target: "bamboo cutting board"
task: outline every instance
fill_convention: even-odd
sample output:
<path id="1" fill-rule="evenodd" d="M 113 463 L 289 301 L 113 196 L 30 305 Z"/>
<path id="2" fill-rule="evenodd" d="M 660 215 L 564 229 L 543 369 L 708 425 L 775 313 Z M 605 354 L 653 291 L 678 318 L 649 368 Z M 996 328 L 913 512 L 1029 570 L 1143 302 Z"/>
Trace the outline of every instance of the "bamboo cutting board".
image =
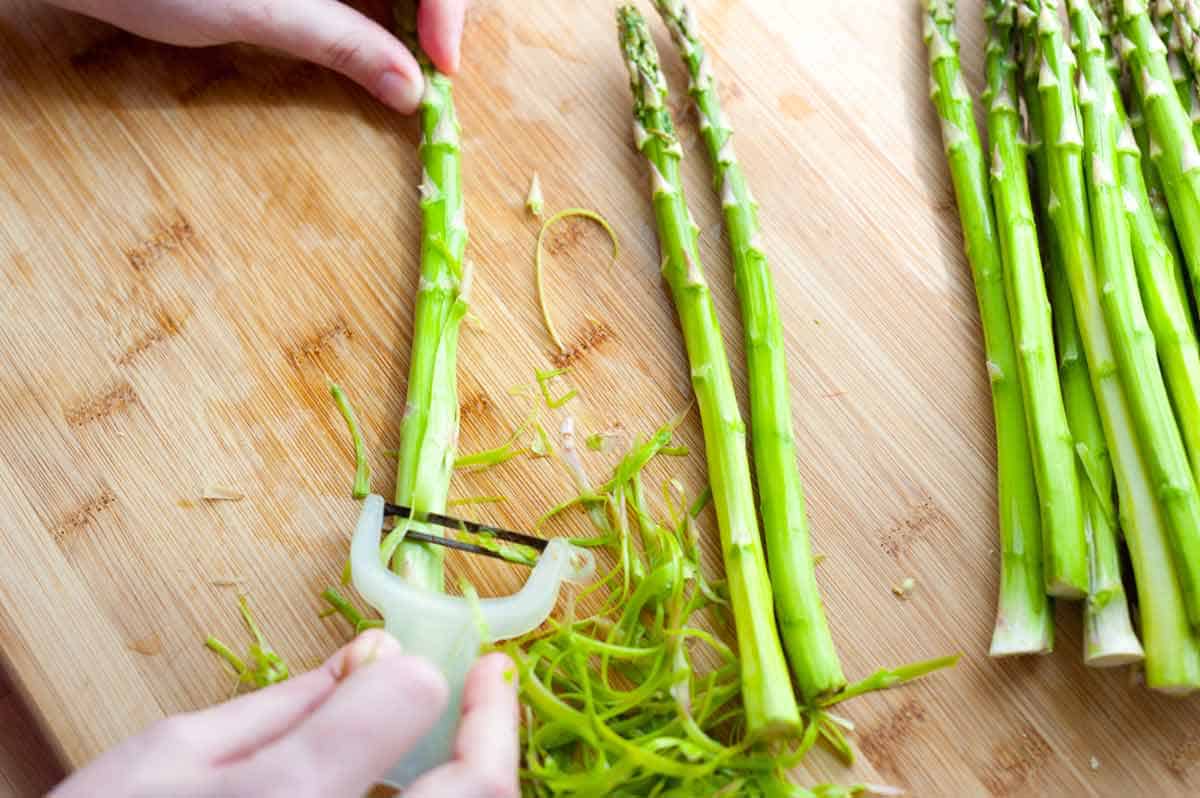
<path id="1" fill-rule="evenodd" d="M 235 595 L 244 589 L 271 640 L 297 670 L 313 666 L 346 638 L 338 621 L 318 619 L 317 591 L 337 580 L 356 507 L 347 497 L 352 469 L 344 428 L 325 390 L 327 376 L 347 388 L 373 447 L 374 489 L 388 494 L 405 388 L 418 244 L 416 129 L 337 75 L 242 47 L 187 51 L 148 43 L 90 21 L 17 0 L 0 9 L 0 210 L 0 643 L 14 681 L 69 768 L 157 718 L 223 699 L 230 678 L 200 643 L 210 631 L 241 646 Z M 1126 674 L 1082 668 L 1078 608 L 1063 606 L 1054 657 L 1000 663 L 986 658 L 998 576 L 990 405 L 973 294 L 928 89 L 917 2 L 697 2 L 745 168 L 760 202 L 787 330 L 797 428 L 823 587 L 836 639 L 852 678 L 890 664 L 961 650 L 956 671 L 847 705 L 862 758 L 849 772 L 823 754 L 810 758 L 804 779 L 896 783 L 918 796 L 1195 795 L 1200 788 L 1200 708 L 1131 687 Z M 627 435 L 646 434 L 689 402 L 687 370 L 671 307 L 661 284 L 645 174 L 630 144 L 629 95 L 607 3 L 475 0 L 456 94 L 463 126 L 475 322 L 465 326 L 460 363 L 464 452 L 496 445 L 528 414 L 533 400 L 508 391 L 557 359 L 538 320 L 531 270 L 536 225 L 521 210 L 531 172 L 540 172 L 549 211 L 582 204 L 606 214 L 620 235 L 623 253 L 610 266 L 604 236 L 588 223 L 566 223 L 549 237 L 549 291 L 581 397 L 567 406 L 585 434 L 619 424 Z M 745 385 L 737 309 L 715 203 L 674 55 L 664 51 L 686 147 L 687 186 L 740 391 Z M 570 480 L 552 463 L 521 458 L 485 473 L 457 475 L 452 495 L 504 494 L 508 502 L 463 512 L 521 528 L 570 492 Z M 702 485 L 701 438 L 694 414 L 679 435 L 696 455 L 657 464 L 652 476 Z M 485 595 L 513 590 L 519 570 L 452 558 L 452 574 L 468 573 Z M 977 89 L 982 52 L 979 2 L 963 2 L 963 53 Z M 240 502 L 203 502 L 203 491 L 220 483 L 246 494 Z M 610 468 L 615 452 L 586 456 L 593 475 Z M 903 601 L 890 588 L 911 575 L 917 588 Z M 717 562 L 716 533 L 707 519 L 709 561 Z M 556 531 L 583 532 L 578 518 Z"/>

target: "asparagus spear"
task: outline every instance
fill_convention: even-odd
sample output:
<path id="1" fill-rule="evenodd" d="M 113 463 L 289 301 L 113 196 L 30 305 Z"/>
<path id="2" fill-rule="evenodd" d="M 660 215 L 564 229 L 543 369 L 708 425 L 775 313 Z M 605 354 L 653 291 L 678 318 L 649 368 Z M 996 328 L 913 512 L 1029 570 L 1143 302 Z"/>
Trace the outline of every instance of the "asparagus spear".
<path id="1" fill-rule="evenodd" d="M 1041 141 L 1042 115 L 1037 86 L 1038 67 L 1037 48 L 1029 36 L 1017 37 L 1017 49 L 1025 68 L 1021 85 L 1026 102 L 1030 140 L 1029 148 L 1034 167 L 1031 181 L 1038 189 L 1038 229 L 1046 264 L 1046 274 L 1053 313 L 1053 325 L 1059 353 L 1059 377 L 1070 431 L 1075 444 L 1077 478 L 1081 491 L 1088 551 L 1089 595 L 1084 606 L 1085 662 L 1096 667 L 1141 659 L 1141 648 L 1133 632 L 1120 574 L 1112 469 L 1076 323 L 1069 288 L 1059 258 L 1052 227 L 1048 222 L 1049 189 L 1046 150 Z"/>
<path id="2" fill-rule="evenodd" d="M 748 733 L 753 739 L 797 731 L 799 714 L 776 626 L 771 589 L 755 512 L 745 435 L 711 295 L 700 267 L 697 232 L 686 204 L 679 172 L 682 151 L 666 106 L 667 91 L 658 56 L 644 19 L 632 5 L 618 10 L 619 40 L 630 78 L 637 147 L 648 160 L 652 177 L 652 198 L 662 254 L 662 272 L 672 292 L 691 366 L 692 383 L 701 415 L 707 460 L 742 665 L 742 693 Z"/>
<path id="3" fill-rule="evenodd" d="M 1130 552 L 1139 589 L 1139 604 L 1147 683 L 1154 689 L 1181 693 L 1200 687 L 1200 651 L 1189 627 L 1180 584 L 1175 571 L 1165 519 L 1134 432 L 1133 420 L 1117 371 L 1099 297 L 1100 289 L 1094 273 L 1090 221 L 1084 190 L 1081 156 L 1082 141 L 1078 133 L 1070 60 L 1053 5 L 1040 7 L 1030 0 L 1031 14 L 1021 15 L 1029 66 L 1040 79 L 1027 81 L 1026 97 L 1031 122 L 1043 144 L 1039 158 L 1038 183 L 1055 246 L 1053 250 L 1062 280 L 1052 279 L 1060 355 L 1073 351 L 1063 337 L 1069 334 L 1081 341 L 1117 485 L 1121 524 Z M 1099 453 L 1080 447 L 1079 454 L 1094 489 Z M 1073 424 L 1080 415 L 1073 409 L 1072 378 L 1062 375 L 1069 417 Z M 1090 437 L 1085 431 L 1072 429 L 1081 444 Z M 1073 316 L 1077 327 L 1067 323 L 1067 312 Z M 1082 361 L 1066 357 L 1065 364 Z"/>
<path id="4" fill-rule="evenodd" d="M 1060 376 L 1070 428 L 1076 444 L 1089 550 L 1090 591 L 1084 609 L 1084 662 L 1097 668 L 1142 660 L 1143 651 L 1131 624 L 1128 602 L 1121 577 L 1113 469 L 1094 392 L 1092 388 L 1069 289 L 1065 275 L 1052 253 L 1048 268 L 1056 338 L 1058 346 Z"/>
<path id="5" fill-rule="evenodd" d="M 1036 483 L 1042 514 L 1043 570 L 1047 593 L 1055 597 L 1082 598 L 1088 594 L 1087 550 L 1083 512 L 1072 441 L 1055 364 L 1052 325 L 1027 176 L 1025 145 L 1020 136 L 1020 120 L 1017 110 L 1016 66 L 1012 56 L 1016 0 L 990 0 L 986 13 L 990 20 L 986 62 L 987 86 L 983 99 L 988 106 L 987 127 L 992 148 L 991 185 L 1003 264 L 1003 272 L 1014 337 Z"/>
<path id="6" fill-rule="evenodd" d="M 1100 414 L 1091 384 L 1067 279 L 1055 253 L 1051 250 L 1048 269 L 1059 354 L 1060 374 L 1071 432 L 1076 442 L 1088 541 L 1090 588 L 1084 612 L 1084 661 L 1094 667 L 1108 667 L 1140 661 L 1145 655 L 1132 626 L 1127 598 L 1122 580 L 1118 543 L 1117 514 L 1114 498 L 1114 474 Z M 1158 232 L 1147 202 L 1145 210 L 1152 228 Z M 1120 110 L 1119 97 L 1114 95 L 1115 107 Z M 1041 177 L 1045 180 L 1045 165 Z M 1078 60 L 1083 63 L 1082 52 Z"/>
<path id="7" fill-rule="evenodd" d="M 782 641 L 801 695 L 808 701 L 837 690 L 846 683 L 828 626 L 817 587 L 810 548 L 804 493 L 796 461 L 784 340 L 769 264 L 759 242 L 757 209 L 733 149 L 733 131 L 721 108 L 716 86 L 692 10 L 681 0 L 655 0 L 657 8 L 681 52 L 690 77 L 690 93 L 699 114 L 700 125 L 721 199 L 742 310 L 749 378 L 751 435 L 769 569 Z"/>
<path id="8" fill-rule="evenodd" d="M 1171 26 L 1167 36 L 1168 50 L 1168 62 L 1181 102 L 1188 111 L 1194 135 L 1200 136 L 1200 93 L 1194 79 L 1200 60 L 1200 37 L 1200 5 L 1194 0 L 1157 0 L 1159 6 L 1172 7 Z"/>
<path id="9" fill-rule="evenodd" d="M 1179 430 L 1158 363 L 1156 349 L 1138 293 L 1126 222 L 1121 207 L 1120 189 L 1115 180 L 1115 162 L 1102 162 L 1115 144 L 1112 119 L 1108 119 L 1096 142 L 1103 150 L 1093 152 L 1092 196 L 1096 222 L 1096 253 L 1105 290 L 1103 301 L 1123 385 L 1126 390 L 1140 442 L 1164 508 L 1188 612 L 1193 624 L 1200 624 L 1200 491 Z M 1188 123 L 1174 133 L 1178 151 L 1195 156 L 1195 169 L 1184 168 L 1174 159 L 1162 129 L 1175 113 L 1184 115 L 1175 93 L 1166 89 L 1169 76 L 1164 56 L 1151 43 L 1162 45 L 1140 0 L 1126 0 L 1122 26 L 1130 43 L 1131 61 L 1145 109 L 1152 142 L 1163 146 L 1159 163 L 1177 230 L 1188 230 L 1181 224 L 1175 201 L 1181 197 L 1200 214 L 1200 183 L 1200 157 Z M 1085 116 L 1109 117 L 1111 91 L 1097 90 L 1098 101 L 1084 106 Z M 1101 69 L 1095 79 L 1109 80 L 1108 72 Z M 1187 234 L 1181 236 L 1185 254 L 1189 251 Z"/>
<path id="10" fill-rule="evenodd" d="M 415 310 L 413 342 L 405 411 L 401 427 L 395 500 L 419 513 L 444 511 L 453 468 L 458 432 L 456 360 L 460 323 L 466 313 L 471 267 L 463 259 L 467 236 L 461 187 L 459 133 L 450 80 L 438 71 L 415 45 L 415 2 L 400 0 L 395 5 L 397 24 L 418 56 L 426 86 L 420 108 L 422 180 L 419 188 L 422 217 L 421 274 Z M 391 566 L 408 580 L 427 589 L 443 590 L 442 547 L 402 541 Z M 440 534 L 434 526 L 421 531 Z"/>
<path id="11" fill-rule="evenodd" d="M 1130 66 L 1133 86 L 1141 102 L 1151 142 L 1150 154 L 1161 176 L 1173 222 L 1188 269 L 1193 295 L 1200 301 L 1200 154 L 1188 115 L 1176 92 L 1166 90 L 1172 81 L 1163 43 L 1157 33 L 1141 0 L 1125 0 L 1120 12 L 1120 25 L 1123 35 L 1117 39 L 1117 50 Z"/>
<path id="12" fill-rule="evenodd" d="M 1164 236 L 1155 214 L 1143 170 L 1142 152 L 1126 116 L 1120 94 L 1115 85 L 1110 85 L 1114 124 L 1118 130 L 1117 145 L 1118 169 L 1140 295 L 1154 339 L 1169 393 L 1194 473 L 1200 474 L 1200 353 L 1175 251 Z M 1101 21 L 1103 37 L 1107 39 L 1108 30 Z"/>
<path id="13" fill-rule="evenodd" d="M 1017 361 L 1007 301 L 1004 292 L 1001 256 L 988 190 L 985 162 L 974 118 L 971 99 L 962 78 L 955 27 L 955 0 L 928 0 L 925 33 L 932 79 L 931 98 L 942 123 L 942 137 L 957 199 L 967 251 L 975 282 L 991 385 L 996 432 L 1001 551 L 1001 575 L 997 619 L 990 652 L 994 656 L 1047 652 L 1053 647 L 1053 618 L 1044 589 L 1040 517 L 1025 418 L 1025 410 L 1017 374 Z"/>

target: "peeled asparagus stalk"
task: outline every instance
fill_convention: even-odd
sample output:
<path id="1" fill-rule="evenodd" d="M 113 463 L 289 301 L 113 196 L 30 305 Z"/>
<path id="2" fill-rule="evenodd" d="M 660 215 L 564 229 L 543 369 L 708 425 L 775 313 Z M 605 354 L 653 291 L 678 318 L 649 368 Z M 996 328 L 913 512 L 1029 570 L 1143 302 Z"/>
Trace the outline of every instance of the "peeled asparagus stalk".
<path id="1" fill-rule="evenodd" d="M 1044 588 L 1040 516 L 1008 304 L 1005 296 L 1000 249 L 988 189 L 987 169 L 974 118 L 972 102 L 962 77 L 954 25 L 956 8 L 953 0 L 928 0 L 925 35 L 931 73 L 931 98 L 942 123 L 942 137 L 960 214 L 967 254 L 973 273 L 982 324 L 996 429 L 1001 571 L 997 619 L 991 647 L 992 656 L 1048 652 L 1053 646 L 1053 617 Z"/>
<path id="2" fill-rule="evenodd" d="M 466 313 L 471 267 L 463 262 L 467 235 L 461 186 L 459 131 L 449 78 L 437 71 L 423 54 L 419 57 L 426 86 L 420 108 L 422 178 L 419 188 L 422 217 L 421 274 L 415 308 L 411 360 L 399 449 L 395 502 L 413 508 L 416 513 L 444 512 L 455 458 L 459 423 L 456 372 L 459 326 Z M 392 559 L 392 568 L 412 583 L 431 590 L 444 590 L 442 548 L 403 540 Z M 415 3 L 402 0 L 395 5 L 398 26 L 415 47 Z M 422 527 L 422 531 L 441 535 L 436 527 Z"/>
<path id="3" fill-rule="evenodd" d="M 692 383 L 701 415 L 707 461 L 742 666 L 742 696 L 746 712 L 747 732 L 751 738 L 766 738 L 795 732 L 799 725 L 799 712 L 778 634 L 771 590 L 754 504 L 745 433 L 710 291 L 701 269 L 695 224 L 687 207 L 679 172 L 682 151 L 667 108 L 667 90 L 655 46 L 642 16 L 630 5 L 618 10 L 619 41 L 630 76 L 636 144 L 649 165 L 652 182 L 652 199 L 662 255 L 661 271 L 672 292 L 690 364 Z"/>
<path id="4" fill-rule="evenodd" d="M 827 622 L 815 578 L 803 488 L 797 466 L 784 338 L 770 268 L 760 242 L 757 209 L 733 147 L 733 129 L 721 108 L 716 83 L 690 7 L 680 0 L 655 0 L 657 8 L 679 48 L 689 74 L 689 90 L 700 119 L 700 126 L 721 200 L 742 311 L 749 381 L 751 437 L 770 575 L 782 641 L 800 693 L 807 701 L 843 688 L 846 682 Z"/>

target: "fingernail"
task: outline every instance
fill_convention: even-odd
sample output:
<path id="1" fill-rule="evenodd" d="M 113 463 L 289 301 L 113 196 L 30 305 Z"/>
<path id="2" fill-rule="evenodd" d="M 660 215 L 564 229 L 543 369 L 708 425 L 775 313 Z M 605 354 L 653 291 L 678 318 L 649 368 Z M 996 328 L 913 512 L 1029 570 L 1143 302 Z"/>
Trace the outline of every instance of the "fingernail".
<path id="1" fill-rule="evenodd" d="M 357 637 L 347 648 L 343 658 L 341 671 L 338 678 L 344 679 L 356 670 L 373 662 L 402 653 L 402 648 L 397 640 L 386 632 L 379 630 L 368 630 Z"/>
<path id="2" fill-rule="evenodd" d="M 376 86 L 376 96 L 386 104 L 398 111 L 406 114 L 415 111 L 420 101 L 423 90 L 423 81 L 420 75 L 410 77 L 393 70 L 387 70 L 380 78 Z"/>

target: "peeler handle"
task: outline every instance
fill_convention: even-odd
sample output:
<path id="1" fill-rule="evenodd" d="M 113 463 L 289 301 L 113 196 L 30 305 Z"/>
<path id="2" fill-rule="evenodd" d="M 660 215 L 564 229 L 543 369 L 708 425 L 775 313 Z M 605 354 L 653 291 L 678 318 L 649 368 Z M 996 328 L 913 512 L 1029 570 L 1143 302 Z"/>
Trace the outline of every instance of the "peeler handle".
<path id="1" fill-rule="evenodd" d="M 365 499 L 350 550 L 353 581 L 358 592 L 382 614 L 385 627 L 408 653 L 428 658 L 445 676 L 450 691 L 447 707 L 430 732 L 389 771 L 384 783 L 401 789 L 429 770 L 450 761 L 466 676 L 476 659 L 482 642 L 517 637 L 540 626 L 554 608 L 562 581 L 587 582 L 595 570 L 593 554 L 561 539 L 550 541 L 522 589 L 510 596 L 472 601 L 414 587 L 389 570 L 381 558 L 379 545 L 384 513 L 383 498 L 372 494 Z"/>

